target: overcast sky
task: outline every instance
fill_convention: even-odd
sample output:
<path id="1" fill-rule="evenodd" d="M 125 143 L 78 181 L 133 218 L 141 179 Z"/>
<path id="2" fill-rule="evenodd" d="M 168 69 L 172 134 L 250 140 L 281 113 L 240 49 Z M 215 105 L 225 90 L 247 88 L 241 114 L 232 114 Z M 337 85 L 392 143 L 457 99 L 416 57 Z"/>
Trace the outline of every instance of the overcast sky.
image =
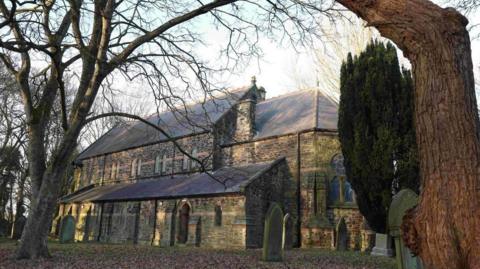
<path id="1" fill-rule="evenodd" d="M 226 73 L 221 77 L 222 85 L 233 88 L 244 86 L 249 84 L 252 76 L 256 76 L 258 85 L 265 87 L 267 92 L 267 98 L 273 97 L 293 91 L 298 90 L 300 86 L 297 80 L 302 80 L 303 86 L 307 86 L 314 87 L 317 83 L 317 79 L 313 49 L 298 47 L 296 51 L 289 43 L 282 43 L 260 36 L 259 39 L 259 47 L 263 53 L 262 57 L 256 60 L 251 61 L 249 66 L 243 69 L 234 72 Z M 222 60 L 218 56 L 218 51 L 226 46 L 227 33 L 220 31 L 205 21 L 194 25 L 199 28 L 205 37 L 206 43 L 198 46 L 198 53 L 203 59 L 207 59 L 214 63 Z M 153 101 L 149 101 L 150 99 L 147 85 L 137 84 L 125 81 L 120 78 L 115 78 L 116 82 L 116 86 L 120 89 L 128 89 L 121 98 L 126 102 L 133 100 L 141 103 L 145 107 L 152 107 L 144 110 L 154 112 L 156 107 Z M 472 41 L 472 54 L 473 62 L 476 74 L 480 74 L 480 38 Z M 468 16 L 471 24 L 480 23 L 480 12 Z M 352 34 L 350 29 L 338 29 L 338 36 L 347 37 Z M 317 42 L 321 46 L 329 48 L 328 39 Z M 402 62 L 408 66 L 408 61 L 403 58 Z M 341 63 L 340 59 L 335 65 L 339 66 Z M 399 50 L 399 55 L 402 59 L 402 54 Z M 478 28 L 475 35 L 480 31 Z M 323 79 L 320 75 L 319 79 Z"/>

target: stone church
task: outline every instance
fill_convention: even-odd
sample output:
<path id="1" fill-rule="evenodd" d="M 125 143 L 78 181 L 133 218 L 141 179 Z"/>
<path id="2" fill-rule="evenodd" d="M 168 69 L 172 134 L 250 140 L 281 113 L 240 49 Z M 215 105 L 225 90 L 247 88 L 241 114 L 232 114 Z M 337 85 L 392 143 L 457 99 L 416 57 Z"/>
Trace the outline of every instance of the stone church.
<path id="1" fill-rule="evenodd" d="M 192 104 L 183 109 L 156 114 L 147 118 L 148 122 L 161 128 L 165 133 L 141 121 L 132 121 L 117 125 L 78 155 L 74 165 L 74 191 L 61 198 L 58 216 L 52 225 L 54 233 L 58 234 L 62 217 L 69 215 L 75 219 L 75 240 L 159 245 L 164 246 L 186 245 L 219 248 L 262 248 L 265 214 L 271 202 L 276 202 L 291 216 L 287 224 L 286 243 L 288 247 L 313 247 L 333 249 L 338 247 L 340 236 L 348 249 L 365 250 L 372 241 L 372 234 L 355 204 L 354 194 L 343 172 L 343 162 L 337 132 L 337 105 L 317 90 L 303 90 L 265 100 L 265 89 L 252 80 L 252 85 L 232 90 L 202 103 Z"/>

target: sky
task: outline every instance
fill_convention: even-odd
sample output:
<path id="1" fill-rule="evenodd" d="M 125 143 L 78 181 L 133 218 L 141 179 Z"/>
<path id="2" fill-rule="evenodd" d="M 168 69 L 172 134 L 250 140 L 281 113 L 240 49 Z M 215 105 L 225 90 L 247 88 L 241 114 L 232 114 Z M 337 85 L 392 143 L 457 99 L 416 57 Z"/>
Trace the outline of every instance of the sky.
<path id="1" fill-rule="evenodd" d="M 283 94 L 291 91 L 295 91 L 298 86 L 292 79 L 292 69 L 297 71 L 296 73 L 303 75 L 304 81 L 307 81 L 312 88 L 316 85 L 315 64 L 311 50 L 307 49 L 299 53 L 290 48 L 280 47 L 270 41 L 264 41 L 264 51 L 268 52 L 259 62 L 258 66 L 253 65 L 242 74 L 232 77 L 232 85 L 240 85 L 243 83 L 247 83 L 250 76 L 255 75 L 259 84 L 265 87 L 267 91 L 267 97 L 271 97 Z M 472 58 L 476 76 L 480 76 L 480 37 L 472 41 L 471 45 L 472 53 Z M 475 14 L 469 16 L 470 24 L 476 23 L 480 23 L 480 11 Z M 408 60 L 404 58 L 401 50 L 398 50 L 398 55 L 405 66 L 409 66 Z M 348 35 L 348 32 L 344 32 L 343 35 Z M 342 63 L 338 61 L 338 66 Z"/>
<path id="2" fill-rule="evenodd" d="M 256 77 L 257 85 L 265 87 L 267 94 L 267 98 L 270 98 L 307 87 L 314 87 L 318 84 L 322 88 L 322 82 L 325 78 L 323 74 L 318 75 L 315 58 L 315 49 L 310 47 L 293 47 L 290 43 L 277 41 L 260 35 L 258 41 L 258 47 L 262 53 L 261 57 L 252 59 L 248 65 L 233 72 L 228 72 L 217 78 L 220 85 L 232 88 L 242 87 L 250 84 L 252 75 Z M 196 49 L 197 54 L 214 65 L 216 63 L 225 59 L 219 56 L 219 51 L 225 47 L 227 34 L 215 27 L 207 20 L 200 20 L 200 23 L 196 22 L 195 27 L 199 28 L 205 44 L 199 45 Z M 154 99 L 149 96 L 148 89 L 145 97 L 145 90 L 149 85 L 132 83 L 116 77 L 116 84 L 119 89 L 129 88 L 130 92 L 126 91 L 122 102 L 129 102 L 133 100 L 142 103 L 144 111 L 155 112 L 156 106 L 154 102 L 149 102 Z M 339 37 L 348 40 L 354 31 L 362 31 L 363 26 L 353 29 L 348 25 L 337 29 L 333 39 L 324 38 L 315 43 L 321 48 L 327 50 L 331 49 L 331 40 L 338 41 Z M 473 63 L 476 73 L 480 75 L 480 37 L 471 43 Z M 480 11 L 469 15 L 470 24 L 480 23 Z M 409 67 L 409 61 L 403 57 L 402 52 L 397 50 L 402 65 Z M 343 59 L 337 58 L 330 63 L 337 67 L 337 72 Z M 437 0 L 437 4 L 443 4 Z M 480 32 L 478 28 L 476 33 Z M 141 92 L 143 94 L 135 94 Z"/>
<path id="3" fill-rule="evenodd" d="M 268 98 L 294 91 L 303 86 L 316 87 L 318 77 L 315 72 L 314 48 L 297 48 L 297 51 L 287 44 L 280 44 L 265 38 L 260 40 L 261 48 L 264 54 L 257 63 L 253 63 L 243 71 L 236 74 L 232 74 L 228 81 L 232 87 L 242 86 L 249 83 L 251 76 L 256 76 L 257 80 L 257 84 L 266 88 Z M 472 58 L 476 75 L 480 75 L 480 37 L 471 42 Z M 222 36 L 212 31 L 208 39 L 211 43 L 212 47 L 218 47 L 222 42 Z M 469 25 L 480 24 L 480 9 L 476 12 L 468 15 Z M 352 34 L 350 29 L 340 29 L 338 35 L 346 39 Z M 410 66 L 409 61 L 403 57 L 401 50 L 398 50 L 398 55 L 400 59 L 400 63 L 408 67 Z M 318 42 L 324 42 L 319 46 L 326 46 L 328 51 L 330 44 L 328 39 L 324 39 Z M 446 7 L 445 0 L 439 1 L 433 1 L 442 6 Z M 480 29 L 476 29 L 475 34 L 479 33 Z M 340 59 L 337 63 L 339 67 L 341 63 Z M 388 39 L 381 38 L 387 42 Z M 375 29 L 371 29 L 378 34 Z M 298 80 L 302 80 L 300 84 Z"/>

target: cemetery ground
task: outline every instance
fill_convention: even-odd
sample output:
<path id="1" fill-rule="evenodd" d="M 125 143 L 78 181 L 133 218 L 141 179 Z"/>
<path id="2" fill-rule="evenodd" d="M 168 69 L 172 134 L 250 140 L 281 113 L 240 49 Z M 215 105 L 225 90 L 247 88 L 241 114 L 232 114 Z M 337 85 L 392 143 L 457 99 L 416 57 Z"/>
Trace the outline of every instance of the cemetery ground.
<path id="1" fill-rule="evenodd" d="M 13 258 L 13 254 L 16 248 L 17 242 L 0 238 L 0 268 L 86 268 L 90 269 L 103 268 L 326 268 L 330 269 L 363 268 L 367 269 L 374 268 L 395 268 L 394 258 L 374 257 L 364 253 L 348 251 L 343 252 L 312 249 L 295 249 L 287 251 L 284 262 L 263 262 L 261 258 L 262 254 L 261 249 L 255 250 L 219 250 L 188 247 L 177 247 L 167 248 L 133 245 L 121 245 L 90 243 L 59 244 L 53 241 L 48 245 L 53 259 L 29 260 L 22 260 L 18 261 Z"/>

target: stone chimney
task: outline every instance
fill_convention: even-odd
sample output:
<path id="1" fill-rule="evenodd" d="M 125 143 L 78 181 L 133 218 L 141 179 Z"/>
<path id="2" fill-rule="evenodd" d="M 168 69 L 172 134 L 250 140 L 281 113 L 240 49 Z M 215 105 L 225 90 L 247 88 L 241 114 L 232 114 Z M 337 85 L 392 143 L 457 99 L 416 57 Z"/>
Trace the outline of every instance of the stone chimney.
<path id="1" fill-rule="evenodd" d="M 236 106 L 236 126 L 233 139 L 237 142 L 249 140 L 253 138 L 255 134 L 255 117 L 256 105 L 258 101 L 262 100 L 264 95 L 259 94 L 258 89 L 256 85 L 256 79 L 254 75 L 251 81 L 252 83 L 250 92 L 246 95 L 244 99 L 239 101 Z"/>
<path id="2" fill-rule="evenodd" d="M 252 76 L 251 80 L 251 84 L 252 90 L 251 94 L 254 95 L 253 100 L 254 98 L 256 102 L 261 102 L 265 100 L 266 95 L 266 91 L 264 87 L 257 87 L 256 82 L 256 77 L 254 76 Z"/>

